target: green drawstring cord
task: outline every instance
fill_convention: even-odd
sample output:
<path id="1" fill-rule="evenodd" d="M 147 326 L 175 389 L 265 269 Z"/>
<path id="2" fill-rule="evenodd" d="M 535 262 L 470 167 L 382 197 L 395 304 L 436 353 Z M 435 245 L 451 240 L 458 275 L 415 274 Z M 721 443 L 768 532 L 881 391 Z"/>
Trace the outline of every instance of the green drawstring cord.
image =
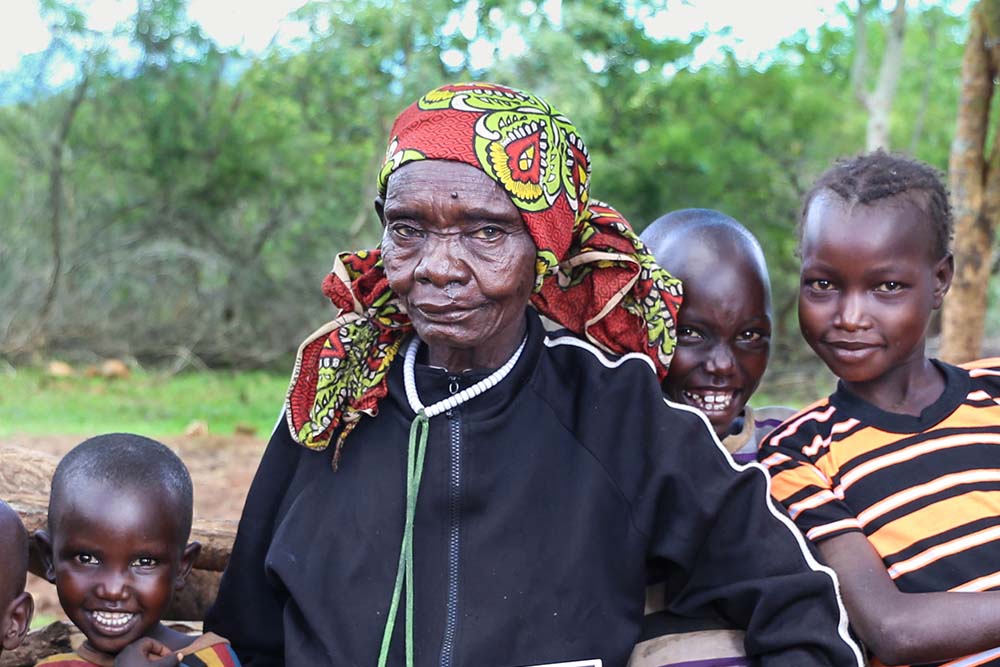
<path id="1" fill-rule="evenodd" d="M 422 408 L 411 423 L 408 446 L 407 461 L 407 490 L 405 524 L 393 593 L 381 645 L 378 667 L 386 666 L 404 580 L 406 588 L 405 633 L 405 653 L 406 667 L 413 667 L 413 603 L 414 599 L 413 548 L 413 529 L 418 495 L 429 431 L 429 419 Z"/>

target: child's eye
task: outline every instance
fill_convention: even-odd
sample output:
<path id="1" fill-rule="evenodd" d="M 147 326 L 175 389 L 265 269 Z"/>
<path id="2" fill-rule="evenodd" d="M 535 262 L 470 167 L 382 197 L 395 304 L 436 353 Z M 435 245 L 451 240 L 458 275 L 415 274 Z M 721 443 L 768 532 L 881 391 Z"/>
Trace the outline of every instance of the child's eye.
<path id="1" fill-rule="evenodd" d="M 829 291 L 835 288 L 830 280 L 824 279 L 806 280 L 806 286 L 816 291 Z"/>
<path id="2" fill-rule="evenodd" d="M 688 326 L 679 326 L 677 332 L 678 340 L 682 342 L 686 341 L 689 342 L 697 342 L 703 340 L 704 336 L 698 330 Z"/>
<path id="3" fill-rule="evenodd" d="M 767 337 L 763 332 L 756 330 L 748 330 L 741 332 L 738 336 L 738 340 L 741 342 L 748 342 L 752 343 L 762 341 Z"/>
<path id="4" fill-rule="evenodd" d="M 73 557 L 76 562 L 80 564 L 87 565 L 91 565 L 98 564 L 98 560 L 93 554 L 85 553 L 78 553 Z"/>
<path id="5" fill-rule="evenodd" d="M 155 567 L 158 563 L 157 559 L 150 557 L 144 556 L 140 556 L 132 561 L 131 566 L 133 567 L 148 568 Z"/>
<path id="6" fill-rule="evenodd" d="M 900 291 L 905 286 L 901 283 L 896 281 L 886 281 L 881 283 L 875 287 L 875 292 L 892 293 Z"/>

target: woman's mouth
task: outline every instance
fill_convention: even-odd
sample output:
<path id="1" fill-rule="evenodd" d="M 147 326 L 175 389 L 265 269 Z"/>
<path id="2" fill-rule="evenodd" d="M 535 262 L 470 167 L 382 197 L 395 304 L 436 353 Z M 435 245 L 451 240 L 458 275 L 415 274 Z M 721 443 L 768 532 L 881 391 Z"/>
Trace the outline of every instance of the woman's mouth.
<path id="1" fill-rule="evenodd" d="M 411 315 L 413 310 L 417 310 L 426 321 L 436 323 L 449 323 L 461 320 L 478 310 L 478 307 L 461 307 L 453 305 L 446 307 L 428 304 L 426 305 L 415 305 L 411 306 Z"/>

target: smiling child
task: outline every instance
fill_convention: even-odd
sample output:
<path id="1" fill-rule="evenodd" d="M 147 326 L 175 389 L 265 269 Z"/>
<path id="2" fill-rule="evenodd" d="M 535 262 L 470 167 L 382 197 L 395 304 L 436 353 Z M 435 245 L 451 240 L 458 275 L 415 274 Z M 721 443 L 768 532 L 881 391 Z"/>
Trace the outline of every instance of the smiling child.
<path id="1" fill-rule="evenodd" d="M 758 442 L 771 430 L 794 412 L 789 408 L 771 407 L 752 410 L 747 404 L 765 372 L 769 357 L 771 332 L 771 299 L 769 278 L 763 252 L 755 237 L 736 220 L 720 212 L 707 209 L 683 209 L 666 214 L 649 225 L 640 237 L 653 253 L 658 263 L 684 282 L 684 300 L 679 313 L 677 345 L 663 388 L 670 400 L 695 407 L 706 415 L 718 437 L 739 463 L 755 461 Z"/>
<path id="2" fill-rule="evenodd" d="M 38 663 L 45 665 L 92 665 L 127 667 L 138 665 L 194 665 L 234 665 L 239 664 L 224 638 L 206 634 L 195 640 L 160 623 L 175 591 L 182 588 L 201 547 L 198 542 L 188 543 L 192 520 L 192 481 L 181 459 L 161 443 L 132 434 L 107 434 L 87 440 L 65 455 L 53 477 L 48 518 L 48 531 L 37 531 L 36 536 L 48 579 L 55 584 L 63 611 L 87 638 L 76 654 L 57 655 Z"/>
<path id="3" fill-rule="evenodd" d="M 925 357 L 925 337 L 932 313 L 940 307 L 952 280 L 951 217 L 945 188 L 933 168 L 908 158 L 876 152 L 839 163 L 822 175 L 805 198 L 800 234 L 801 270 L 799 317 L 804 339 L 840 379 L 836 392 L 787 421 L 763 442 L 758 456 L 772 474 L 772 492 L 837 573 L 852 624 L 873 655 L 873 665 L 898 664 L 1000 665 L 1000 415 L 1000 359 L 958 367 Z"/>
<path id="4" fill-rule="evenodd" d="M 20 646 L 29 628 L 34 608 L 32 596 L 25 589 L 28 560 L 28 546 L 27 535 L 19 516 L 9 505 L 0 500 L 0 634 L 0 654 L 5 650 L 12 650 Z"/>

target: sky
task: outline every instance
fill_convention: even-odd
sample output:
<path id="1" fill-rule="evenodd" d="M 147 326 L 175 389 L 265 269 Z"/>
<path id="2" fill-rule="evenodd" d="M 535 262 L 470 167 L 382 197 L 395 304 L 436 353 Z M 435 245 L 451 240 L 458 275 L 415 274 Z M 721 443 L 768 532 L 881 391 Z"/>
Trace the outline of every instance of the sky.
<path id="1" fill-rule="evenodd" d="M 709 61 L 723 46 L 730 46 L 741 60 L 752 61 L 761 53 L 774 47 L 778 42 L 802 29 L 812 32 L 825 23 L 845 20 L 836 15 L 837 0 L 674 0 L 666 12 L 645 18 L 647 28 L 653 37 L 684 37 L 706 29 L 711 34 L 695 54 L 695 61 Z M 305 0 L 189 0 L 188 16 L 200 24 L 205 32 L 223 47 L 240 46 L 251 52 L 261 52 L 275 39 L 279 44 L 302 33 L 301 27 L 285 17 L 303 4 Z M 22 56 L 43 50 L 49 42 L 49 34 L 39 12 L 38 0 L 3 0 L 4 20 L 0 22 L 0 71 L 14 70 Z M 78 4 L 85 7 L 90 26 L 99 30 L 107 30 L 127 16 L 134 8 L 134 0 L 78 0 Z M 510 34 L 502 45 L 517 54 L 527 48 L 517 35 Z M 561 0 L 541 0 L 539 4 L 550 16 L 559 14 Z M 948 0 L 954 11 L 963 11 L 970 0 Z M 529 7 L 536 6 L 526 0 Z"/>

